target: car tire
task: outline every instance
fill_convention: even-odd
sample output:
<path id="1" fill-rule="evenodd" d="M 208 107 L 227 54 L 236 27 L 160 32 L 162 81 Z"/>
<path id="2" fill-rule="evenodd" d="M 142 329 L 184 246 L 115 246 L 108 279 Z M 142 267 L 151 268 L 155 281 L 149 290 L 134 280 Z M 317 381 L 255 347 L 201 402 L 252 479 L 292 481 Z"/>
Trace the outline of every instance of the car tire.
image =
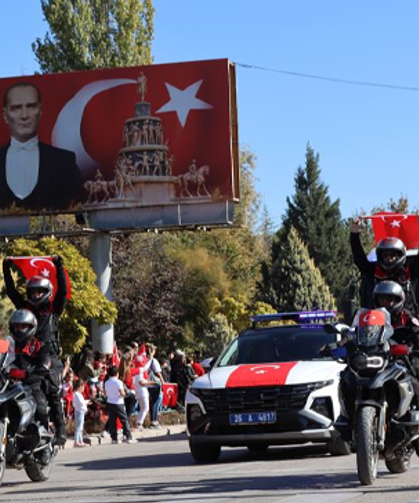
<path id="1" fill-rule="evenodd" d="M 197 463 L 213 463 L 217 461 L 220 455 L 221 449 L 219 445 L 208 444 L 202 443 L 195 443 L 190 439 L 189 444 L 191 455 Z"/>
<path id="2" fill-rule="evenodd" d="M 327 442 L 327 447 L 329 451 L 332 456 L 343 456 L 350 455 L 352 452 L 351 443 L 344 441 L 341 437 L 337 437 Z"/>
<path id="3" fill-rule="evenodd" d="M 254 443 L 256 444 L 251 444 L 247 445 L 247 449 L 252 452 L 258 453 L 265 452 L 268 450 L 269 446 L 268 444 L 262 443 Z"/>

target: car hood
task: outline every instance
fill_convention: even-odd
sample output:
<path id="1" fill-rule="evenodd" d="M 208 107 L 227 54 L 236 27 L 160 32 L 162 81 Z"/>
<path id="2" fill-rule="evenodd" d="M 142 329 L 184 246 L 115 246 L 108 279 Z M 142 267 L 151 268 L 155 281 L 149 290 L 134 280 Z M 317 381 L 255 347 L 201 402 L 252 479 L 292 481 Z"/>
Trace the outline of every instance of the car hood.
<path id="1" fill-rule="evenodd" d="M 337 378 L 339 373 L 344 367 L 344 365 L 334 361 L 307 361 L 275 363 L 242 365 L 223 367 L 215 367 L 207 374 L 194 381 L 193 388 L 224 388 L 266 386 L 275 385 L 287 385 L 318 382 Z"/>

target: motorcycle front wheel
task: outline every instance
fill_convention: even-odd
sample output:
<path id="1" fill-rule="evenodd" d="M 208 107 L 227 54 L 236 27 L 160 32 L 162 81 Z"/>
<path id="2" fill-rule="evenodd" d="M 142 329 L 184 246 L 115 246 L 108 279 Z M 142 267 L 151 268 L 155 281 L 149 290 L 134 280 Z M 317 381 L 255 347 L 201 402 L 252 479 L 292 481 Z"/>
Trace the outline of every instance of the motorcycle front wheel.
<path id="1" fill-rule="evenodd" d="M 377 476 L 379 452 L 378 453 L 377 436 L 378 418 L 376 409 L 371 406 L 366 406 L 359 409 L 357 417 L 357 429 L 356 433 L 357 439 L 357 468 L 359 481 L 364 485 L 372 485 Z"/>

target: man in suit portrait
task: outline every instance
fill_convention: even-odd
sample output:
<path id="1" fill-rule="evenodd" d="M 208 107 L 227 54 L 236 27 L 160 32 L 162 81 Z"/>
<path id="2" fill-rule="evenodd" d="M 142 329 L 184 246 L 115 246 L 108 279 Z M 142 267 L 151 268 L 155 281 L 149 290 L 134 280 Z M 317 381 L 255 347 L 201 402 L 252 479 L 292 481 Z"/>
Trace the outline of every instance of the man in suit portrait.
<path id="1" fill-rule="evenodd" d="M 82 197 L 82 178 L 73 152 L 42 143 L 38 137 L 38 128 L 42 113 L 42 98 L 39 89 L 30 82 L 20 82 L 9 87 L 3 96 L 3 117 L 10 131 L 10 141 L 0 148 L 0 209 L 9 208 L 13 203 L 18 207 L 33 211 L 46 210 L 66 210 L 74 203 L 80 202 Z"/>

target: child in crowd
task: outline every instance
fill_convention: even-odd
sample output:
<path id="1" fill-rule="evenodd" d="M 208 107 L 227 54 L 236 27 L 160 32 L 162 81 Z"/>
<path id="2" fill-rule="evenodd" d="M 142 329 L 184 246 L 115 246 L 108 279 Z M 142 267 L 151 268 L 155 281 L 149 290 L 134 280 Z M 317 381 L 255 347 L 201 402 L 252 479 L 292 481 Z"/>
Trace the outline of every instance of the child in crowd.
<path id="1" fill-rule="evenodd" d="M 87 411 L 87 407 L 89 402 L 83 396 L 82 392 L 84 385 L 83 381 L 80 379 L 74 382 L 73 389 L 74 396 L 73 397 L 73 404 L 75 415 L 75 424 L 74 443 L 74 447 L 85 447 L 86 445 L 83 440 L 84 419 Z"/>
<path id="2" fill-rule="evenodd" d="M 73 391 L 73 387 L 74 375 L 71 370 L 66 373 L 62 386 L 62 396 L 64 404 L 65 419 L 69 419 L 73 417 L 72 403 L 74 394 Z"/>

